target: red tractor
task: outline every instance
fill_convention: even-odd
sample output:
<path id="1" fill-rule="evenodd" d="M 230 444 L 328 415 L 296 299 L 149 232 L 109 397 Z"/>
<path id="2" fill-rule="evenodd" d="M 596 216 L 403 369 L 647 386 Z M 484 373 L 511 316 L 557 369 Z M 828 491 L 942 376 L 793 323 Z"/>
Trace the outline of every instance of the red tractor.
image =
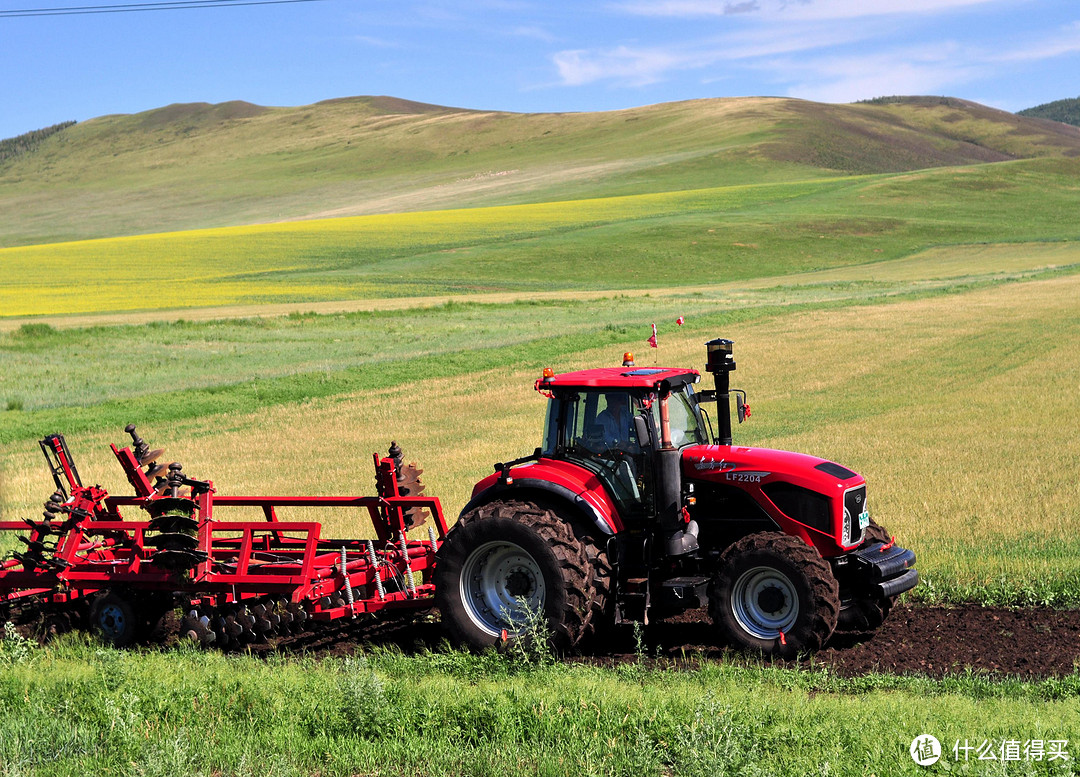
<path id="1" fill-rule="evenodd" d="M 811 455 L 732 445 L 730 407 L 733 394 L 740 423 L 749 412 L 744 391 L 729 389 L 729 375 L 735 368 L 731 340 L 709 341 L 707 370 L 714 376 L 715 390 L 694 391 L 701 375 L 694 369 L 637 368 L 628 354 L 623 367 L 592 369 L 557 375 L 547 368 L 535 388 L 549 399 L 542 446 L 529 456 L 495 465 L 495 472 L 475 485 L 473 495 L 436 555 L 435 594 L 445 627 L 457 642 L 480 648 L 512 639 L 541 613 L 556 649 L 575 649 L 590 636 L 620 623 L 655 620 L 706 605 L 721 636 L 735 646 L 787 657 L 824 646 L 835 633 L 868 635 L 880 626 L 897 596 L 918 584 L 914 553 L 895 544 L 884 530 L 870 520 L 864 477 L 840 465 Z M 716 402 L 718 430 L 714 437 L 705 405 Z"/>

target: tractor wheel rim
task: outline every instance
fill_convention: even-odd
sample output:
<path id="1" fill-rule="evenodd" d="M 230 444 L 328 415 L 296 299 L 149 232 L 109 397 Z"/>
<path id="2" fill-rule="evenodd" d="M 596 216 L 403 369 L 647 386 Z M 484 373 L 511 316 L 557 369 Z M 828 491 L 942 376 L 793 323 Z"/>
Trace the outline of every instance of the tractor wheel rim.
<path id="1" fill-rule="evenodd" d="M 489 636 L 500 636 L 503 630 L 513 631 L 528 622 L 531 615 L 542 613 L 546 599 L 545 583 L 540 566 L 530 554 L 513 542 L 496 541 L 484 544 L 470 554 L 463 565 L 461 580 L 462 601 L 471 620 Z"/>
<path id="2" fill-rule="evenodd" d="M 100 612 L 98 619 L 99 626 L 104 634 L 110 638 L 115 638 L 124 632 L 126 619 L 123 610 L 119 606 L 110 604 L 103 607 Z"/>
<path id="3" fill-rule="evenodd" d="M 732 594 L 732 611 L 740 626 L 750 635 L 759 639 L 777 639 L 781 632 L 788 632 L 796 623 L 799 613 L 799 600 L 795 586 L 787 576 L 772 567 L 755 567 L 743 573 L 735 583 Z"/>

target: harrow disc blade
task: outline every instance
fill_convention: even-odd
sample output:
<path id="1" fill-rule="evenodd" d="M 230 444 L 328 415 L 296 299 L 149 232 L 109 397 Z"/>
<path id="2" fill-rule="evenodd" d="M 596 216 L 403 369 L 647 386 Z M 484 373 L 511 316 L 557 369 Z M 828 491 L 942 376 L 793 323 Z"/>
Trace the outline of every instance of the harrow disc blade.
<path id="1" fill-rule="evenodd" d="M 31 554 L 24 554 L 16 552 L 12 552 L 12 557 L 21 563 L 25 571 L 32 572 L 36 570 L 38 566 L 44 564 L 44 560 L 39 557 L 35 557 Z"/>
<path id="2" fill-rule="evenodd" d="M 156 498 L 145 504 L 145 509 L 154 517 L 163 516 L 168 513 L 190 518 L 196 512 L 197 502 L 187 497 L 170 497 Z"/>
<path id="3" fill-rule="evenodd" d="M 150 563 L 170 571 L 181 571 L 190 569 L 206 559 L 208 555 L 202 551 L 190 550 L 161 549 L 154 553 L 150 559 Z"/>
<path id="4" fill-rule="evenodd" d="M 302 605 L 295 603 L 289 603 L 287 609 L 292 619 L 292 629 L 294 633 L 299 633 L 305 630 L 307 620 L 309 616 L 307 612 Z"/>
<path id="5" fill-rule="evenodd" d="M 198 537 L 184 533 L 172 532 L 159 534 L 145 539 L 145 544 L 165 550 L 190 551 L 195 550 L 198 546 Z"/>
<path id="6" fill-rule="evenodd" d="M 237 620 L 246 630 L 250 630 L 255 625 L 256 617 L 251 613 L 246 605 L 242 605 L 237 612 Z"/>
<path id="7" fill-rule="evenodd" d="M 189 516 L 178 514 L 165 514 L 152 519 L 147 526 L 151 530 L 166 533 L 184 533 L 194 535 L 198 529 L 198 522 Z"/>
<path id="8" fill-rule="evenodd" d="M 229 615 L 224 618 L 223 629 L 224 633 L 234 641 L 238 639 L 243 634 L 244 628 L 236 619 L 234 615 Z"/>
<path id="9" fill-rule="evenodd" d="M 426 488 L 419 476 L 424 472 L 414 462 L 401 467 L 399 472 L 398 491 L 401 496 L 420 496 Z M 404 512 L 405 527 L 410 529 L 418 527 L 424 524 L 427 518 L 427 512 L 424 508 L 412 507 Z"/>
<path id="10" fill-rule="evenodd" d="M 21 535 L 17 535 L 17 539 L 25 544 L 29 552 L 35 555 L 41 555 L 45 553 L 47 549 L 43 543 L 39 541 L 33 541 Z"/>
<path id="11" fill-rule="evenodd" d="M 210 626 L 210 620 L 206 615 L 200 616 L 197 611 L 193 611 L 183 618 L 181 625 L 181 631 L 185 638 L 198 643 L 204 647 L 208 646 L 217 642 L 217 636 Z"/>
<path id="12" fill-rule="evenodd" d="M 165 453 L 164 449 L 158 449 L 146 452 L 137 459 L 140 466 L 144 466 L 149 463 L 155 462 Z"/>

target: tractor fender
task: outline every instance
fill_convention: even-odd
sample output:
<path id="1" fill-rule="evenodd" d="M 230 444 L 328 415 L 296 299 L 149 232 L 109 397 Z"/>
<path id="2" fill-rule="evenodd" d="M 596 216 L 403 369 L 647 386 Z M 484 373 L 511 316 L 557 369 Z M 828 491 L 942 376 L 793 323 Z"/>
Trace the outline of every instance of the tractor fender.
<path id="1" fill-rule="evenodd" d="M 462 515 L 475 508 L 504 496 L 510 496 L 522 499 L 528 499 L 530 494 L 538 494 L 549 498 L 554 497 L 559 501 L 569 505 L 586 520 L 593 524 L 601 534 L 610 536 L 622 528 L 621 521 L 614 510 L 609 511 L 596 505 L 566 485 L 539 478 L 513 477 L 508 484 L 496 475 L 492 475 L 477 485 L 472 498 L 461 511 Z M 486 480 L 493 480 L 492 484 L 487 484 Z"/>

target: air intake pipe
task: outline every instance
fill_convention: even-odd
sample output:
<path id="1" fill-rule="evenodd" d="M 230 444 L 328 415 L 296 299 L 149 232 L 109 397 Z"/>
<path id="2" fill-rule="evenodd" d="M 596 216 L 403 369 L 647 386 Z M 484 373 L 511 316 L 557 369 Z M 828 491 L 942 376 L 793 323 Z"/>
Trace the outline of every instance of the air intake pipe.
<path id="1" fill-rule="evenodd" d="M 717 405 L 718 443 L 722 445 L 732 445 L 732 433 L 730 403 L 729 373 L 736 369 L 733 353 L 733 341 L 722 337 L 706 342 L 707 354 L 706 371 L 714 376 Z"/>
<path id="2" fill-rule="evenodd" d="M 659 400 L 661 431 L 661 443 L 655 455 L 656 477 L 656 508 L 664 538 L 664 549 L 668 556 L 684 555 L 698 550 L 698 524 L 690 519 L 683 509 L 682 478 L 682 452 L 673 444 L 670 419 L 671 386 L 664 382 L 659 385 Z"/>

